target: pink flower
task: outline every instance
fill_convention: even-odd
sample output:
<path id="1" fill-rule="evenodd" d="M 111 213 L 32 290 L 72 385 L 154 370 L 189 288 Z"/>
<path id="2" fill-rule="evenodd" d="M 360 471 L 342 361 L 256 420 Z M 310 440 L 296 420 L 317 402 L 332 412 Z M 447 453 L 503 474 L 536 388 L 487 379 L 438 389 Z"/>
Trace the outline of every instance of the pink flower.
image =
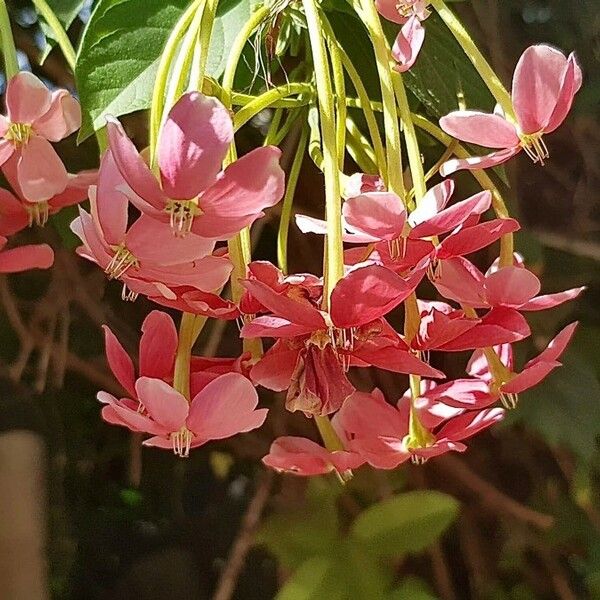
<path id="1" fill-rule="evenodd" d="M 581 86 L 582 80 L 581 71 L 573 54 L 567 58 L 559 51 L 547 45 L 538 45 L 527 48 L 520 58 L 513 77 L 512 100 L 516 122 L 508 115 L 484 113 L 470 110 L 453 112 L 439 120 L 443 130 L 462 141 L 496 149 L 496 151 L 486 156 L 451 160 L 442 165 L 440 172 L 445 176 L 461 169 L 478 169 L 492 167 L 503 163 L 522 150 L 535 162 L 542 164 L 549 154 L 542 136 L 557 129 L 568 115 L 575 95 Z"/>
<path id="2" fill-rule="evenodd" d="M 344 198 L 350 198 L 368 192 L 379 192 L 386 191 L 385 183 L 379 175 L 366 174 L 358 172 L 351 175 L 345 179 L 343 195 Z"/>
<path id="3" fill-rule="evenodd" d="M 16 164 L 14 169 L 24 197 L 31 202 L 41 202 L 46 201 L 63 192 L 68 182 L 67 170 L 50 143 L 59 141 L 77 130 L 81 123 L 81 114 L 79 104 L 66 90 L 49 91 L 39 79 L 29 72 L 20 72 L 9 80 L 7 87 L 6 96 L 7 116 L 0 116 L 0 165 L 4 165 L 12 156 Z"/>
<path id="4" fill-rule="evenodd" d="M 190 232 L 212 239 L 228 239 L 263 215 L 263 209 L 274 205 L 282 198 L 284 191 L 284 174 L 279 165 L 280 150 L 272 146 L 262 147 L 247 154 L 221 172 L 221 166 L 233 137 L 233 126 L 229 112 L 217 99 L 193 91 L 182 96 L 171 110 L 161 132 L 157 155 L 161 182 L 156 179 L 117 120 L 109 119 L 107 124 L 110 146 L 120 171 L 135 194 L 131 198 L 132 203 L 145 214 L 170 224 L 175 233 L 183 236 Z"/>
<path id="5" fill-rule="evenodd" d="M 397 63 L 394 69 L 401 73 L 409 70 L 415 63 L 424 42 L 425 36 L 425 29 L 422 25 L 420 19 L 416 16 L 411 16 L 401 29 L 397 36 L 392 49 L 392 56 Z"/>
<path id="6" fill-rule="evenodd" d="M 420 316 L 420 328 L 410 345 L 415 350 L 427 352 L 431 350 L 450 351 L 460 351 L 520 341 L 530 335 L 530 330 L 524 318 L 515 309 L 500 307 L 494 308 L 481 318 L 467 318 L 462 310 L 456 310 L 443 302 L 427 302 L 419 300 Z"/>
<path id="7" fill-rule="evenodd" d="M 302 476 L 309 476 L 325 474 L 335 471 L 342 473 L 360 467 L 365 461 L 358 454 L 342 450 L 331 452 L 307 438 L 287 436 L 278 438 L 271 444 L 269 454 L 262 458 L 263 463 L 279 472 L 284 472 Z"/>
<path id="8" fill-rule="evenodd" d="M 6 177 L 14 191 L 15 195 L 6 190 L 0 189 L 0 234 L 11 235 L 35 223 L 41 226 L 45 225 L 49 215 L 56 214 L 62 208 L 80 203 L 88 197 L 88 187 L 96 183 L 97 171 L 83 171 L 77 174 L 67 174 L 67 185 L 63 191 L 44 201 L 32 202 L 27 199 L 20 188 L 15 168 L 18 163 L 11 157 L 5 164 L 3 170 Z"/>
<path id="9" fill-rule="evenodd" d="M 295 299 L 278 293 L 260 280 L 247 280 L 242 283 L 256 300 L 273 314 L 258 317 L 244 326 L 241 333 L 242 337 L 271 337 L 279 340 L 251 371 L 252 380 L 276 392 L 288 389 L 287 406 L 290 410 L 301 410 L 310 414 L 328 414 L 337 410 L 353 390 L 344 373 L 351 364 L 362 366 L 374 365 L 396 372 L 413 373 L 431 377 L 439 377 L 444 375 L 410 353 L 406 344 L 382 318 L 411 294 L 421 277 L 422 272 L 407 281 L 384 267 L 373 265 L 354 269 L 338 282 L 331 296 L 329 313 L 325 313 L 304 298 Z"/>
<path id="10" fill-rule="evenodd" d="M 0 234 L 0 273 L 13 273 L 20 272 L 32 269 L 46 269 L 52 266 L 54 259 L 54 253 L 51 247 L 46 244 L 32 245 L 28 245 L 9 249 L 5 249 L 8 239 Z"/>
<path id="11" fill-rule="evenodd" d="M 538 311 L 552 308 L 577 297 L 586 287 L 580 287 L 557 293 L 538 296 L 541 286 L 539 279 L 532 272 L 521 266 L 512 266 L 490 271 L 485 276 L 466 258 L 458 257 L 444 261 L 443 269 L 433 283 L 440 293 L 444 297 L 475 308 L 485 308 L 501 306 L 526 311 Z"/>
<path id="12" fill-rule="evenodd" d="M 372 467 L 391 470 L 411 458 L 417 463 L 450 451 L 464 451 L 466 447 L 463 441 L 497 422 L 503 418 L 505 412 L 500 408 L 467 411 L 448 407 L 439 402 L 434 404 L 417 401 L 416 408 L 420 421 L 430 427 L 431 431 L 421 428 L 419 440 L 409 434 L 410 402 L 410 395 L 406 394 L 398 402 L 396 408 L 388 403 L 378 389 L 370 394 L 357 392 L 348 399 L 333 419 L 334 426 L 351 451 L 360 454 Z"/>
<path id="13" fill-rule="evenodd" d="M 404 24 L 413 17 L 415 17 L 420 20 L 425 20 L 430 14 L 428 8 L 429 0 L 375 0 L 376 7 L 380 14 L 385 18 L 393 22 L 400 24 Z"/>
<path id="14" fill-rule="evenodd" d="M 91 216 L 80 208 L 80 217 L 73 222 L 71 228 L 85 245 L 77 250 L 81 256 L 96 263 L 104 269 L 109 278 L 121 280 L 131 293 L 127 294 L 124 286 L 124 299 L 133 299 L 140 292 L 150 297 L 161 296 L 174 301 L 177 297 L 172 287 L 189 286 L 203 292 L 211 292 L 222 287 L 227 281 L 232 268 L 230 261 L 224 257 L 211 255 L 216 242 L 192 234 L 184 238 L 173 236 L 168 225 L 143 214 L 128 228 L 128 207 L 132 192 L 128 190 L 113 162 L 111 153 L 107 152 L 102 159 L 97 189 L 90 188 Z"/>
<path id="15" fill-rule="evenodd" d="M 516 374 L 513 370 L 513 358 L 511 345 L 503 345 L 499 350 L 500 358 L 506 369 L 500 374 L 492 374 L 482 351 L 476 351 L 470 361 L 467 370 L 469 374 L 488 382 L 492 390 L 501 394 L 503 401 L 508 405 L 515 407 L 518 394 L 538 384 L 561 364 L 558 360 L 564 352 L 574 333 L 578 324 L 576 321 L 566 327 L 548 344 L 547 348 L 536 357 L 526 363 L 523 369 Z M 494 375 L 499 376 L 501 380 L 495 380 Z"/>
<path id="16" fill-rule="evenodd" d="M 178 343 L 178 337 L 175 325 L 171 317 L 167 313 L 155 310 L 148 314 L 142 325 L 142 334 L 139 345 L 139 377 L 143 376 L 172 382 L 174 361 Z M 133 399 L 137 399 L 135 388 L 136 374 L 133 362 L 109 327 L 104 325 L 106 358 L 113 374 L 122 386 Z"/>
<path id="17" fill-rule="evenodd" d="M 148 433 L 154 436 L 142 442 L 147 446 L 162 448 L 172 448 L 175 454 L 182 457 L 188 457 L 190 449 L 199 447 L 212 440 L 224 439 L 260 427 L 266 419 L 267 409 L 256 409 L 259 397 L 250 381 L 238 373 L 228 373 L 220 376 L 209 383 L 188 402 L 184 396 L 160 379 L 141 377 L 136 381 L 135 390 L 144 413 L 133 407 L 127 399 L 118 400 L 105 392 L 99 392 L 98 399 L 107 405 L 103 410 L 103 416 L 108 422 L 126 427 L 133 431 Z"/>

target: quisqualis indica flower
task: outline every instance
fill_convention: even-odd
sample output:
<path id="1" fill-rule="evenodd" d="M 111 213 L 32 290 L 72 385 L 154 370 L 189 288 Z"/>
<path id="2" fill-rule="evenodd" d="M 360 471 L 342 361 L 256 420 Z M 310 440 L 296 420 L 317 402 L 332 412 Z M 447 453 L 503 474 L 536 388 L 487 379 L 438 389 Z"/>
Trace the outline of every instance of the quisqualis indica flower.
<path id="1" fill-rule="evenodd" d="M 51 247 L 46 244 L 29 245 L 7 249 L 5 247 L 8 242 L 7 238 L 0 235 L 0 273 L 13 273 L 20 272 L 32 269 L 46 269 L 52 266 L 54 259 L 54 253 Z"/>
<path id="2" fill-rule="evenodd" d="M 179 392 L 162 380 L 148 377 L 140 377 L 135 384 L 136 394 L 143 411 L 133 406 L 125 399 L 119 400 L 105 392 L 99 392 L 98 399 L 105 404 L 103 415 L 110 423 L 124 426 L 133 431 L 148 433 L 153 436 L 142 443 L 147 446 L 171 449 L 179 456 L 187 457 L 191 449 L 201 446 L 209 441 L 223 439 L 261 427 L 267 417 L 267 409 L 256 409 L 258 396 L 251 382 L 239 373 L 228 373 L 216 378 L 201 389 L 190 402 Z M 107 419 L 107 408 L 110 412 Z"/>
<path id="3" fill-rule="evenodd" d="M 574 98 L 582 83 L 582 73 L 574 55 L 565 56 L 558 50 L 547 45 L 535 45 L 526 49 L 519 60 L 513 77 L 512 100 L 514 115 L 492 114 L 469 110 L 452 112 L 440 120 L 440 127 L 458 140 L 498 150 L 486 156 L 451 160 L 442 165 L 440 172 L 445 176 L 462 169 L 481 169 L 499 165 L 523 150 L 534 162 L 543 164 L 549 155 L 543 136 L 559 127 L 570 111 Z"/>
<path id="4" fill-rule="evenodd" d="M 8 81 L 6 95 L 7 116 L 0 115 L 0 165 L 4 165 L 12 156 L 16 162 L 15 170 L 19 184 L 25 198 L 31 202 L 42 202 L 50 199 L 63 191 L 69 182 L 66 169 L 50 142 L 57 142 L 79 129 L 81 122 L 81 113 L 79 104 L 66 89 L 52 92 L 34 75 L 28 72 L 19 72 Z"/>
<path id="5" fill-rule="evenodd" d="M 155 177 L 138 152 L 118 121 L 109 118 L 107 125 L 110 147 L 121 174 L 135 193 L 131 198 L 132 203 L 145 214 L 168 223 L 176 234 L 184 236 L 191 232 L 209 239 L 228 239 L 263 215 L 263 210 L 279 202 L 284 192 L 284 173 L 279 164 L 280 150 L 272 146 L 262 147 L 252 151 L 234 162 L 222 171 L 221 166 L 233 137 L 233 126 L 229 111 L 215 98 L 196 92 L 190 92 L 182 96 L 170 111 L 160 134 L 157 155 L 159 179 Z"/>

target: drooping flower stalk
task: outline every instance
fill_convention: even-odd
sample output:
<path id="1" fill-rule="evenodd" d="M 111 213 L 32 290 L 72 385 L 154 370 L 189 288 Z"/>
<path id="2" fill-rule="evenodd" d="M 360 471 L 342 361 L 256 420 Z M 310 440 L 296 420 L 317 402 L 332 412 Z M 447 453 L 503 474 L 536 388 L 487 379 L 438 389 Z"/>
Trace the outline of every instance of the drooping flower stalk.
<path id="1" fill-rule="evenodd" d="M 483 55 L 463 25 L 446 4 L 444 0 L 431 0 L 431 4 L 463 49 L 465 53 L 476 69 L 484 82 L 508 118 L 515 119 L 512 101 L 509 93 Z"/>
<path id="2" fill-rule="evenodd" d="M 367 29 L 374 49 L 381 88 L 384 120 L 384 128 L 386 132 L 387 188 L 402 198 L 405 198 L 402 167 L 400 134 L 394 89 L 390 64 L 391 51 L 384 34 L 378 12 L 372 0 L 357 0 L 356 4 L 360 7 L 360 13 Z"/>
<path id="3" fill-rule="evenodd" d="M 54 12 L 46 0 L 31 0 L 39 14 L 43 16 L 48 25 L 52 30 L 56 38 L 56 40 L 71 70 L 74 71 L 76 62 L 76 53 L 67 33 Z"/>
<path id="4" fill-rule="evenodd" d="M 2 51 L 4 59 L 6 77 L 9 79 L 19 72 L 19 67 L 14 40 L 13 36 L 8 12 L 6 4 L 6 0 L 0 0 L 0 34 L 2 46 Z"/>

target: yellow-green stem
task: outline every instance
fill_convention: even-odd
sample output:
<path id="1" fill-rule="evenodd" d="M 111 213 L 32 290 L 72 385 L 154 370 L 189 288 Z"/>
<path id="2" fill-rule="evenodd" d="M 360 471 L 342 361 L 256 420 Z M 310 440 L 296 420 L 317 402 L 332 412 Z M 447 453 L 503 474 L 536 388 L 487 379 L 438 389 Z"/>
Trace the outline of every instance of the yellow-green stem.
<path id="1" fill-rule="evenodd" d="M 52 31 L 69 67 L 74 71 L 76 63 L 76 53 L 72 44 L 64 28 L 52 9 L 45 0 L 32 0 L 37 11 L 44 19 Z"/>
<path id="2" fill-rule="evenodd" d="M 412 121 L 421 129 L 425 131 L 440 142 L 447 147 L 454 144 L 454 154 L 461 159 L 468 158 L 471 154 L 461 145 L 456 143 L 456 141 L 437 126 L 422 116 L 412 113 Z M 487 173 L 483 170 L 473 170 L 469 172 L 476 179 L 483 189 L 491 191 L 492 197 L 492 207 L 497 217 L 505 219 L 510 218 L 510 214 L 499 190 Z M 500 267 L 509 266 L 513 265 L 514 241 L 514 237 L 512 233 L 502 236 L 500 243 Z"/>
<path id="3" fill-rule="evenodd" d="M 510 94 L 509 93 L 487 61 L 481 53 L 467 31 L 459 20 L 449 8 L 443 0 L 431 0 L 431 4 L 437 12 L 463 49 L 465 53 L 472 63 L 496 100 L 501 107 L 508 118 L 515 120 L 514 110 Z"/>
<path id="4" fill-rule="evenodd" d="M 405 88 L 401 73 L 394 71 L 393 76 L 394 87 L 407 150 L 409 164 L 415 195 L 415 199 L 417 206 L 427 192 L 422 160 L 414 126 L 412 119 Z"/>
<path id="5" fill-rule="evenodd" d="M 206 0 L 195 0 L 184 12 L 175 26 L 167 41 L 159 63 L 153 94 L 150 115 L 150 164 L 154 166 L 155 160 L 155 156 L 159 133 L 164 111 L 165 101 L 165 94 L 171 67 L 179 44 L 189 27 L 199 6 L 203 4 Z"/>
<path id="6" fill-rule="evenodd" d="M 175 361 L 173 387 L 178 391 L 190 402 L 190 361 L 192 348 L 195 341 L 194 337 L 196 330 L 195 324 L 196 316 L 189 313 L 183 313 L 181 319 L 179 330 L 179 338 Z"/>
<path id="7" fill-rule="evenodd" d="M 309 130 L 307 125 L 305 124 L 302 129 L 288 178 L 281 214 L 277 241 L 278 263 L 279 267 L 285 275 L 288 271 L 287 250 L 289 226 L 291 220 L 293 201 L 308 141 Z"/>
<path id="8" fill-rule="evenodd" d="M 360 0 L 361 15 L 367 29 L 374 49 L 382 94 L 384 125 L 386 136 L 387 188 L 404 199 L 405 195 L 402 168 L 401 148 L 397 109 L 390 65 L 391 59 L 391 51 L 383 31 L 378 13 L 373 0 Z"/>
<path id="9" fill-rule="evenodd" d="M 5 0 L 0 0 L 0 34 L 5 67 L 6 78 L 9 80 L 19 72 L 19 67 L 14 40 L 12 32 L 10 20 Z"/>
<path id="10" fill-rule="evenodd" d="M 323 309 L 328 310 L 329 298 L 335 286 L 344 275 L 341 210 L 341 196 L 339 170 L 339 153 L 343 150 L 337 147 L 337 139 L 336 118 L 330 64 L 326 51 L 324 35 L 316 0 L 303 0 L 313 58 L 319 109 L 319 119 L 322 143 L 325 184 L 327 235 L 326 243 L 327 257 L 324 267 L 326 286 L 323 295 Z"/>

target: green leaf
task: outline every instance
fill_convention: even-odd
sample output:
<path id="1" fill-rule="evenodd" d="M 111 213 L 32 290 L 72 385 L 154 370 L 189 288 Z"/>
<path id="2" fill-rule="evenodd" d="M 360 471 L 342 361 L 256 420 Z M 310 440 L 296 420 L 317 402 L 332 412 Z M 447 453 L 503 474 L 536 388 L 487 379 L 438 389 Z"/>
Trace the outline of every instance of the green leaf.
<path id="1" fill-rule="evenodd" d="M 290 578 L 276 596 L 276 600 L 341 600 L 345 598 L 344 589 L 344 582 L 339 578 L 338 565 L 334 556 L 316 556 L 305 561 Z"/>
<path id="2" fill-rule="evenodd" d="M 400 585 L 389 594 L 386 596 L 386 600 L 436 600 L 436 598 L 431 592 L 426 582 L 416 577 L 411 576 L 404 579 Z"/>
<path id="3" fill-rule="evenodd" d="M 55 14 L 66 31 L 71 25 L 82 9 L 86 0 L 47 0 L 48 4 Z M 40 25 L 46 38 L 46 45 L 42 52 L 40 59 L 40 65 L 44 62 L 51 51 L 56 44 L 56 40 L 51 28 L 47 24 L 44 19 L 40 15 Z"/>
<path id="4" fill-rule="evenodd" d="M 332 546 L 339 544 L 339 523 L 336 505 L 336 498 L 340 491 L 324 480 L 313 479 L 309 485 L 306 501 L 302 506 L 294 510 L 275 514 L 266 519 L 256 537 L 256 543 L 263 544 L 272 552 L 283 565 L 289 568 L 297 567 L 305 560 L 318 554 L 329 554 Z"/>
<path id="5" fill-rule="evenodd" d="M 100 0 L 89 21 L 83 36 L 76 66 L 76 79 L 84 116 L 79 138 L 83 140 L 105 124 L 105 115 L 118 116 L 147 108 L 150 102 L 160 55 L 171 29 L 184 8 L 188 4 L 187 0 Z"/>
<path id="6" fill-rule="evenodd" d="M 509 423 L 522 422 L 529 428 L 540 433 L 550 445 L 559 445 L 568 447 L 586 462 L 590 461 L 598 447 L 598 439 L 600 435 L 600 383 L 597 364 L 597 337 L 593 343 L 593 355 L 588 356 L 584 353 L 585 345 L 590 343 L 584 330 L 577 335 L 573 343 L 561 360 L 563 366 L 555 371 L 539 385 L 521 395 L 518 410 L 509 413 Z"/>
<path id="7" fill-rule="evenodd" d="M 423 104 L 431 115 L 438 118 L 458 108 L 458 93 L 463 94 L 467 108 L 491 111 L 495 103 L 494 99 L 460 46 L 436 13 L 432 14 L 426 21 L 426 38 L 418 59 L 413 67 L 403 76 L 407 86 Z"/>
<path id="8" fill-rule="evenodd" d="M 78 139 L 83 140 L 105 124 L 106 115 L 118 116 L 149 108 L 160 58 L 165 43 L 175 23 L 185 7 L 189 4 L 188 0 L 100 0 L 88 24 L 83 36 L 76 67 L 77 85 L 85 117 Z M 222 75 L 227 55 L 235 37 L 248 19 L 257 0 L 225 0 L 219 4 L 207 64 L 207 73 L 216 79 Z"/>
<path id="9" fill-rule="evenodd" d="M 397 557 L 407 553 L 419 552 L 434 542 L 450 525 L 455 519 L 458 513 L 458 502 L 450 496 L 436 491 L 414 491 L 402 494 L 374 505 L 359 515 L 352 527 L 352 535 L 364 544 L 366 548 L 375 554 L 382 556 Z"/>

